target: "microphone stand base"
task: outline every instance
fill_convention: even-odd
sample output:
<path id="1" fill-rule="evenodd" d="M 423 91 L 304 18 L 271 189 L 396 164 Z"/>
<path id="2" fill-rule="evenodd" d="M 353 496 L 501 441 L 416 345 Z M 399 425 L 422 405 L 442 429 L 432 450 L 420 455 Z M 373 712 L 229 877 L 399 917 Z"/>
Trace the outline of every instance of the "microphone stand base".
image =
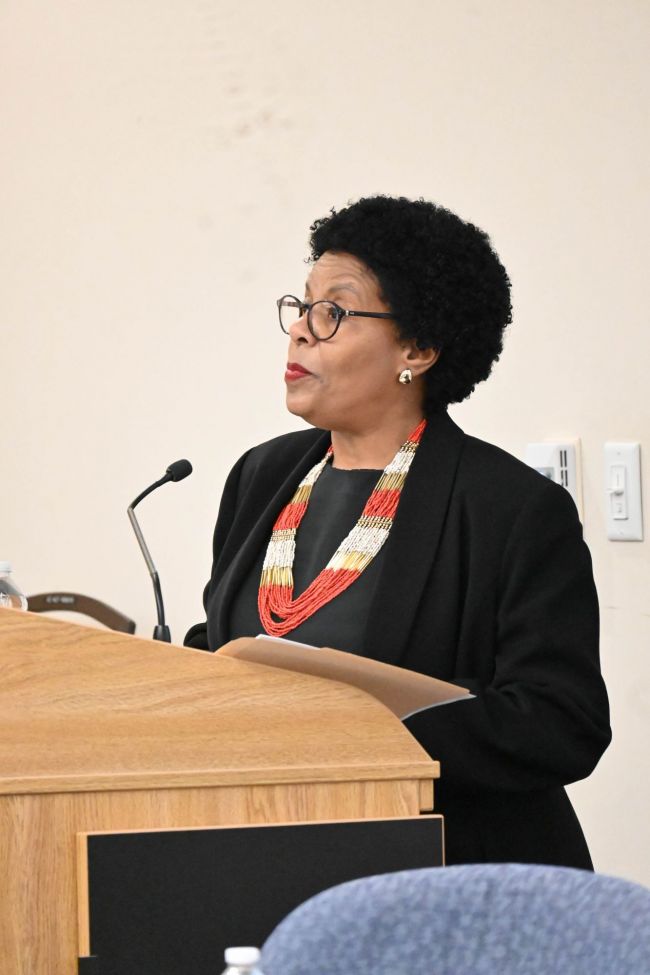
<path id="1" fill-rule="evenodd" d="M 159 624 L 154 627 L 153 635 L 153 639 L 162 642 L 171 643 L 171 636 L 169 627 L 166 625 L 159 625 Z"/>

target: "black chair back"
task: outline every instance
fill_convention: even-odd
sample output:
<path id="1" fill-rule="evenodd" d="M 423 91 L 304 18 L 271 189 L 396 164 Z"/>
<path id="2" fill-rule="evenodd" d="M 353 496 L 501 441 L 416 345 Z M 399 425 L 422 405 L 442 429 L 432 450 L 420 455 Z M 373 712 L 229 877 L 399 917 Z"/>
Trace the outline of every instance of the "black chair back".
<path id="1" fill-rule="evenodd" d="M 135 633 L 136 622 L 104 602 L 89 596 L 68 592 L 51 592 L 27 596 L 28 611 L 39 613 L 48 612 L 67 611 L 82 614 L 96 620 L 112 630 L 131 634 Z"/>

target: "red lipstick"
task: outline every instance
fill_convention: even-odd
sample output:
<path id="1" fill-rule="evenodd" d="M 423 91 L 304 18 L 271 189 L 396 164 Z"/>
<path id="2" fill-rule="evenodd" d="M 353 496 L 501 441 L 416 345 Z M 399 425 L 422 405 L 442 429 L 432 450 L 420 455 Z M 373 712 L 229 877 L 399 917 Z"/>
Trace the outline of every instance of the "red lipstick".
<path id="1" fill-rule="evenodd" d="M 285 382 L 293 382 L 305 377 L 312 375 L 307 369 L 298 363 L 293 362 L 289 362 L 286 367 L 285 378 Z"/>

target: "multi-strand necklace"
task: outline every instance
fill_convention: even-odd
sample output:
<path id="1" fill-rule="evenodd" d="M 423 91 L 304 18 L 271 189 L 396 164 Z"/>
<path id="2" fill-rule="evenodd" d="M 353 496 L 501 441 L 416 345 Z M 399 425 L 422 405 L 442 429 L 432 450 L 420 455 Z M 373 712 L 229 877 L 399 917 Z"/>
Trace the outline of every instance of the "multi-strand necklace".
<path id="1" fill-rule="evenodd" d="M 305 514 L 313 487 L 333 453 L 331 445 L 322 460 L 311 469 L 300 483 L 293 497 L 281 512 L 275 523 L 265 556 L 258 595 L 258 608 L 261 622 L 268 635 L 280 637 L 293 630 L 348 587 L 358 578 L 382 548 L 391 529 L 405 480 L 426 424 L 424 418 L 412 432 L 382 473 L 356 524 L 341 543 L 326 566 L 302 594 L 293 600 L 293 567 L 295 555 L 296 533 Z"/>

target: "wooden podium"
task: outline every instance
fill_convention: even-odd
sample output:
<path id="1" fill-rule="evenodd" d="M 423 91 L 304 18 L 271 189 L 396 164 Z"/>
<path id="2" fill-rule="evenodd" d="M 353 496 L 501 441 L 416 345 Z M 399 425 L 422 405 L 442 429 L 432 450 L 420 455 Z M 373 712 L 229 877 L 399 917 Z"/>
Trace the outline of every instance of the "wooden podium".
<path id="1" fill-rule="evenodd" d="M 77 958 L 84 950 L 79 904 L 83 905 L 83 877 L 77 877 L 77 835 L 89 832 L 414 817 L 433 808 L 433 782 L 440 770 L 395 716 L 373 698 L 347 685 L 11 610 L 0 610 L 0 967 L 3 975 L 77 975 Z"/>

